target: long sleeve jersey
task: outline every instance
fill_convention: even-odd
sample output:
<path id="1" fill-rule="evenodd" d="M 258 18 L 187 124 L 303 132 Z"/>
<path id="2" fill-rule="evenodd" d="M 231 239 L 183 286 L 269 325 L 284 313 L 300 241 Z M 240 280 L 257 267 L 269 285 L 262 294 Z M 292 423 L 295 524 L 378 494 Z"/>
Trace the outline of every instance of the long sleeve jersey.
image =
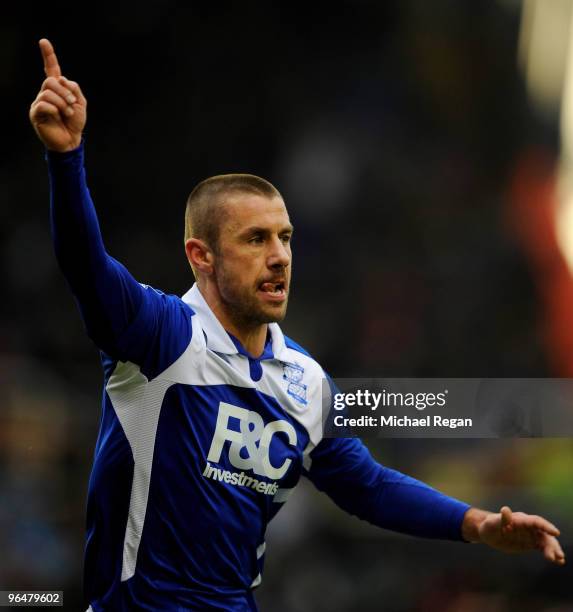
<path id="1" fill-rule="evenodd" d="M 47 154 L 50 175 L 52 231 L 57 259 L 77 301 L 89 336 L 101 350 L 104 384 L 101 420 L 88 492 L 87 531 L 84 578 L 86 598 L 93 611 L 162 610 L 257 610 L 252 592 L 261 581 L 265 552 L 265 527 L 283 505 L 302 475 L 348 512 L 381 527 L 417 536 L 461 540 L 461 524 L 468 505 L 449 497 L 416 480 L 377 463 L 359 439 L 322 437 L 323 368 L 303 349 L 284 335 L 276 323 L 269 324 L 268 340 L 262 356 L 253 358 L 226 332 L 195 285 L 181 299 L 137 282 L 126 268 L 106 253 L 93 203 L 86 184 L 82 146 L 72 152 Z"/>

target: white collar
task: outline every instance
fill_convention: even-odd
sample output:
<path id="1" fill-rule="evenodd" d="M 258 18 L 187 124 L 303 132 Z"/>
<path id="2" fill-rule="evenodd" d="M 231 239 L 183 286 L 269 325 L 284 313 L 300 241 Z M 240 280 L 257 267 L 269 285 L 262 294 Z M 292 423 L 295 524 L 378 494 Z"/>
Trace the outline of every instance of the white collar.
<path id="1" fill-rule="evenodd" d="M 209 349 L 217 353 L 228 354 L 237 354 L 238 350 L 226 331 L 209 306 L 200 291 L 196 282 L 190 290 L 183 295 L 182 299 L 199 317 L 203 331 L 205 332 L 207 345 Z M 286 353 L 287 349 L 282 331 L 277 323 L 268 324 L 270 332 L 274 358 L 283 361 L 289 362 Z"/>

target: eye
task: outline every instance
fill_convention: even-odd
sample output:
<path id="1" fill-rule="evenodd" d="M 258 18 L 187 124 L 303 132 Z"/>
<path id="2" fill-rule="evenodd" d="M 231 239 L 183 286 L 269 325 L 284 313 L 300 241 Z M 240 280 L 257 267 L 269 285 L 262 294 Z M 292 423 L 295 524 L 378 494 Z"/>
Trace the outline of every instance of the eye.
<path id="1" fill-rule="evenodd" d="M 253 235 L 248 241 L 249 243 L 254 244 L 260 244 L 263 242 L 263 238 L 262 235 L 258 234 Z"/>
<path id="2" fill-rule="evenodd" d="M 289 234 L 285 234 L 281 235 L 281 239 L 283 243 L 287 244 L 290 243 L 292 236 L 290 233 Z"/>

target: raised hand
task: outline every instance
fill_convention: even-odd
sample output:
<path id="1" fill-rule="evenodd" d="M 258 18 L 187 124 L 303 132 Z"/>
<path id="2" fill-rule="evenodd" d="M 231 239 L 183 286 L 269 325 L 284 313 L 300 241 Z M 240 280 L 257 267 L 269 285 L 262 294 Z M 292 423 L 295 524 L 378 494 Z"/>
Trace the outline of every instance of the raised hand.
<path id="1" fill-rule="evenodd" d="M 557 538 L 560 534 L 557 527 L 542 517 L 534 515 L 530 515 L 520 512 L 512 512 L 509 507 L 504 506 L 499 513 L 488 514 L 478 525 L 477 530 L 480 542 L 507 553 L 518 553 L 536 549 L 541 551 L 546 559 L 559 565 L 565 565 L 565 556 Z"/>
<path id="2" fill-rule="evenodd" d="M 62 76 L 58 60 L 51 43 L 46 39 L 40 39 L 39 44 L 43 59 L 46 77 L 36 98 L 30 108 L 29 116 L 33 127 L 40 139 L 47 148 L 54 151 L 65 152 L 77 148 L 81 142 L 82 133 L 86 122 L 86 112 L 87 102 L 78 84 Z"/>

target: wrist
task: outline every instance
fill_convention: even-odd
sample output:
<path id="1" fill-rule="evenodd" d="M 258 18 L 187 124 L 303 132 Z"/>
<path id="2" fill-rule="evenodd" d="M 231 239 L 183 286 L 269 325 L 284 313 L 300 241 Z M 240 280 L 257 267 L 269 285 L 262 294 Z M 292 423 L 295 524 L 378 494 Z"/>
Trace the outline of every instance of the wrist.
<path id="1" fill-rule="evenodd" d="M 45 147 L 45 155 L 46 159 L 53 161 L 64 161 L 70 159 L 74 159 L 78 157 L 83 155 L 84 145 L 84 139 L 82 138 L 79 143 L 76 147 L 63 150 L 56 150 L 51 148 Z"/>
<path id="2" fill-rule="evenodd" d="M 83 142 L 83 138 L 78 139 L 80 140 L 75 140 L 66 145 L 62 145 L 61 147 L 48 146 L 47 144 L 44 144 L 46 151 L 50 154 L 61 155 L 74 152 L 81 148 Z"/>
<path id="3" fill-rule="evenodd" d="M 464 516 L 461 527 L 462 537 L 465 541 L 472 543 L 477 543 L 481 542 L 480 530 L 480 526 L 483 522 L 491 513 L 477 508 L 469 508 Z"/>

